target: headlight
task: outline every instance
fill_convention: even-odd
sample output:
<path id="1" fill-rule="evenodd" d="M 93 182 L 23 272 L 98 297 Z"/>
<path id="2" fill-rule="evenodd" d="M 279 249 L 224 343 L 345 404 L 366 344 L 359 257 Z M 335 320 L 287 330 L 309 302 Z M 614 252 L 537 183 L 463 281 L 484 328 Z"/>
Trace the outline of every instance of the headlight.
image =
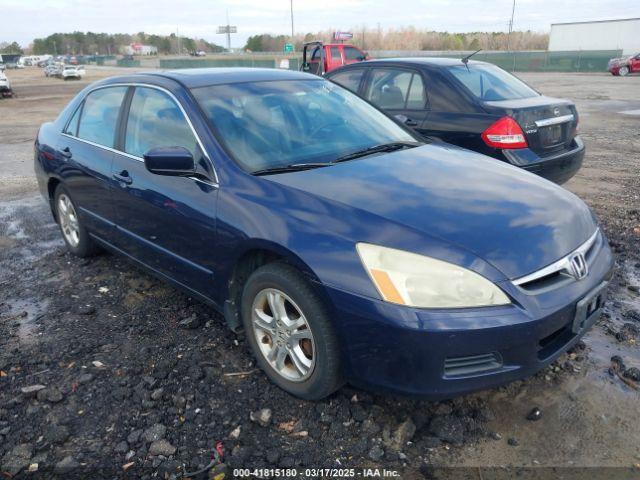
<path id="1" fill-rule="evenodd" d="M 360 257 L 375 286 L 383 299 L 392 303 L 421 308 L 452 308 L 503 305 L 511 303 L 503 291 L 490 281 L 476 273 L 456 265 L 428 257 L 400 250 L 363 243 L 358 243 L 356 247 Z"/>

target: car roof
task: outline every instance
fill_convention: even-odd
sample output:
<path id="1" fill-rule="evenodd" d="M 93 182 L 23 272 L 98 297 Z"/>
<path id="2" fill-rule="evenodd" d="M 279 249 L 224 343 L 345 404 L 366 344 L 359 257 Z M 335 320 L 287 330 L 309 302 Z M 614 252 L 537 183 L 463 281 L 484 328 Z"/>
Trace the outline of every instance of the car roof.
<path id="1" fill-rule="evenodd" d="M 247 68 L 238 67 L 234 68 L 204 68 L 173 70 L 168 71 L 148 72 L 139 75 L 148 77 L 157 77 L 168 78 L 176 81 L 188 88 L 196 88 L 200 87 L 233 83 L 287 80 L 317 80 L 321 77 L 305 73 L 296 71 L 272 68 Z M 130 79 L 136 75 L 126 77 Z M 118 81 L 117 77 L 111 80 Z"/>

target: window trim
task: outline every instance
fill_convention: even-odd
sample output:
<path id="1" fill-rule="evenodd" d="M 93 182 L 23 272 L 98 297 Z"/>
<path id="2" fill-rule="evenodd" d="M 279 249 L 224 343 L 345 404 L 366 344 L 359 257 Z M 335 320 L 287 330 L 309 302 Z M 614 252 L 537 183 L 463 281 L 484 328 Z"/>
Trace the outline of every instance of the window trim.
<path id="1" fill-rule="evenodd" d="M 382 65 L 378 66 L 370 66 L 366 85 L 364 85 L 363 96 L 369 103 L 373 103 L 366 97 L 369 95 L 369 91 L 373 84 L 372 82 L 373 76 L 377 70 L 394 70 L 407 72 L 412 74 L 409 86 L 407 90 L 407 95 L 404 100 L 404 108 L 400 109 L 386 109 L 376 106 L 376 108 L 386 111 L 411 111 L 415 112 L 431 110 L 427 86 L 429 82 L 426 82 L 421 70 L 415 68 L 403 66 L 387 65 Z M 422 108 L 407 108 L 408 97 L 413 81 L 414 75 L 419 75 L 422 81 L 425 100 Z"/>
<path id="2" fill-rule="evenodd" d="M 182 104 L 171 91 L 163 87 L 155 85 L 137 82 L 123 82 L 97 86 L 86 92 L 79 107 L 84 105 L 86 98 L 95 91 L 106 88 L 121 87 L 146 87 L 155 89 L 164 92 L 174 101 L 181 111 L 199 146 L 205 158 L 209 163 L 212 169 L 214 180 L 210 182 L 203 182 L 207 184 L 218 187 L 219 185 L 219 179 L 216 168 L 212 161 Z M 116 153 L 144 163 L 144 158 L 136 156 L 115 148 L 102 145 L 65 133 L 66 126 L 73 117 L 73 113 L 66 122 L 61 134 L 64 136 Z M 116 132 L 116 139 L 117 141 L 122 122 L 128 117 L 128 110 L 124 116 L 119 117 Z M 124 96 L 122 107 L 130 97 L 129 91 Z M 200 181 L 204 181 L 195 177 L 188 177 Z M 126 106 L 126 108 L 130 108 L 130 100 Z M 80 117 L 79 122 L 83 119 Z"/>
<path id="3" fill-rule="evenodd" d="M 76 108 L 75 108 L 63 127 L 62 133 L 73 137 L 74 138 L 78 138 L 78 133 L 80 122 L 82 115 L 82 111 L 84 107 L 86 96 L 85 96 Z M 67 131 L 68 128 L 76 114 L 77 112 L 79 116 L 78 121 L 74 134 L 68 134 Z"/>

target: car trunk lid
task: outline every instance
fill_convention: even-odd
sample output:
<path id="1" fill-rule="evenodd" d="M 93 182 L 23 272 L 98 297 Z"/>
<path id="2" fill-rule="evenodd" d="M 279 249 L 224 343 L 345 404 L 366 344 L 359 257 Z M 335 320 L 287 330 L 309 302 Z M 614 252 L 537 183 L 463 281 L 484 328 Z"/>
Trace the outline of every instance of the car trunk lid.
<path id="1" fill-rule="evenodd" d="M 491 113 L 508 115 L 515 119 L 523 131 L 530 149 L 542 157 L 549 156 L 571 148 L 572 142 L 575 136 L 578 122 L 578 115 L 574 104 L 568 101 L 544 96 L 538 96 L 522 99 L 484 102 L 485 108 Z"/>

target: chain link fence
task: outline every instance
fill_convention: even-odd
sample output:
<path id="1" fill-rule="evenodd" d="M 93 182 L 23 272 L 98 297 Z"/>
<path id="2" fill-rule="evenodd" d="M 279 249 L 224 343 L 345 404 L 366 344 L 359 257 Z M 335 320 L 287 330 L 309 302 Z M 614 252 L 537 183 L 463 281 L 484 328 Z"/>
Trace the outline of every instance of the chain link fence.
<path id="1" fill-rule="evenodd" d="M 529 51 L 507 52 L 502 51 L 480 52 L 474 55 L 473 59 L 491 63 L 513 72 L 606 72 L 609 59 L 623 55 L 621 50 L 611 50 L 609 51 L 569 51 L 563 52 Z M 153 60 L 154 65 L 146 65 L 145 59 L 141 66 L 165 69 L 239 67 L 284 68 L 296 70 L 300 69 L 301 59 L 300 54 L 286 55 L 277 53 L 261 52 L 260 53 L 233 55 L 228 54 L 211 56 L 207 58 L 162 58 Z M 374 58 L 415 57 L 438 57 L 461 58 L 474 52 L 461 51 L 370 51 L 370 55 Z M 123 67 L 141 67 L 140 60 L 119 59 L 117 65 Z"/>
<path id="2" fill-rule="evenodd" d="M 606 72 L 609 59 L 622 56 L 622 50 L 608 50 L 606 51 L 557 51 L 553 52 L 543 51 L 493 52 L 480 52 L 473 56 L 473 59 L 494 64 L 506 70 L 516 72 Z M 381 51 L 369 53 L 375 58 L 404 57 L 438 57 L 461 58 L 474 52 L 455 52 L 451 51 L 441 52 L 398 52 Z"/>

